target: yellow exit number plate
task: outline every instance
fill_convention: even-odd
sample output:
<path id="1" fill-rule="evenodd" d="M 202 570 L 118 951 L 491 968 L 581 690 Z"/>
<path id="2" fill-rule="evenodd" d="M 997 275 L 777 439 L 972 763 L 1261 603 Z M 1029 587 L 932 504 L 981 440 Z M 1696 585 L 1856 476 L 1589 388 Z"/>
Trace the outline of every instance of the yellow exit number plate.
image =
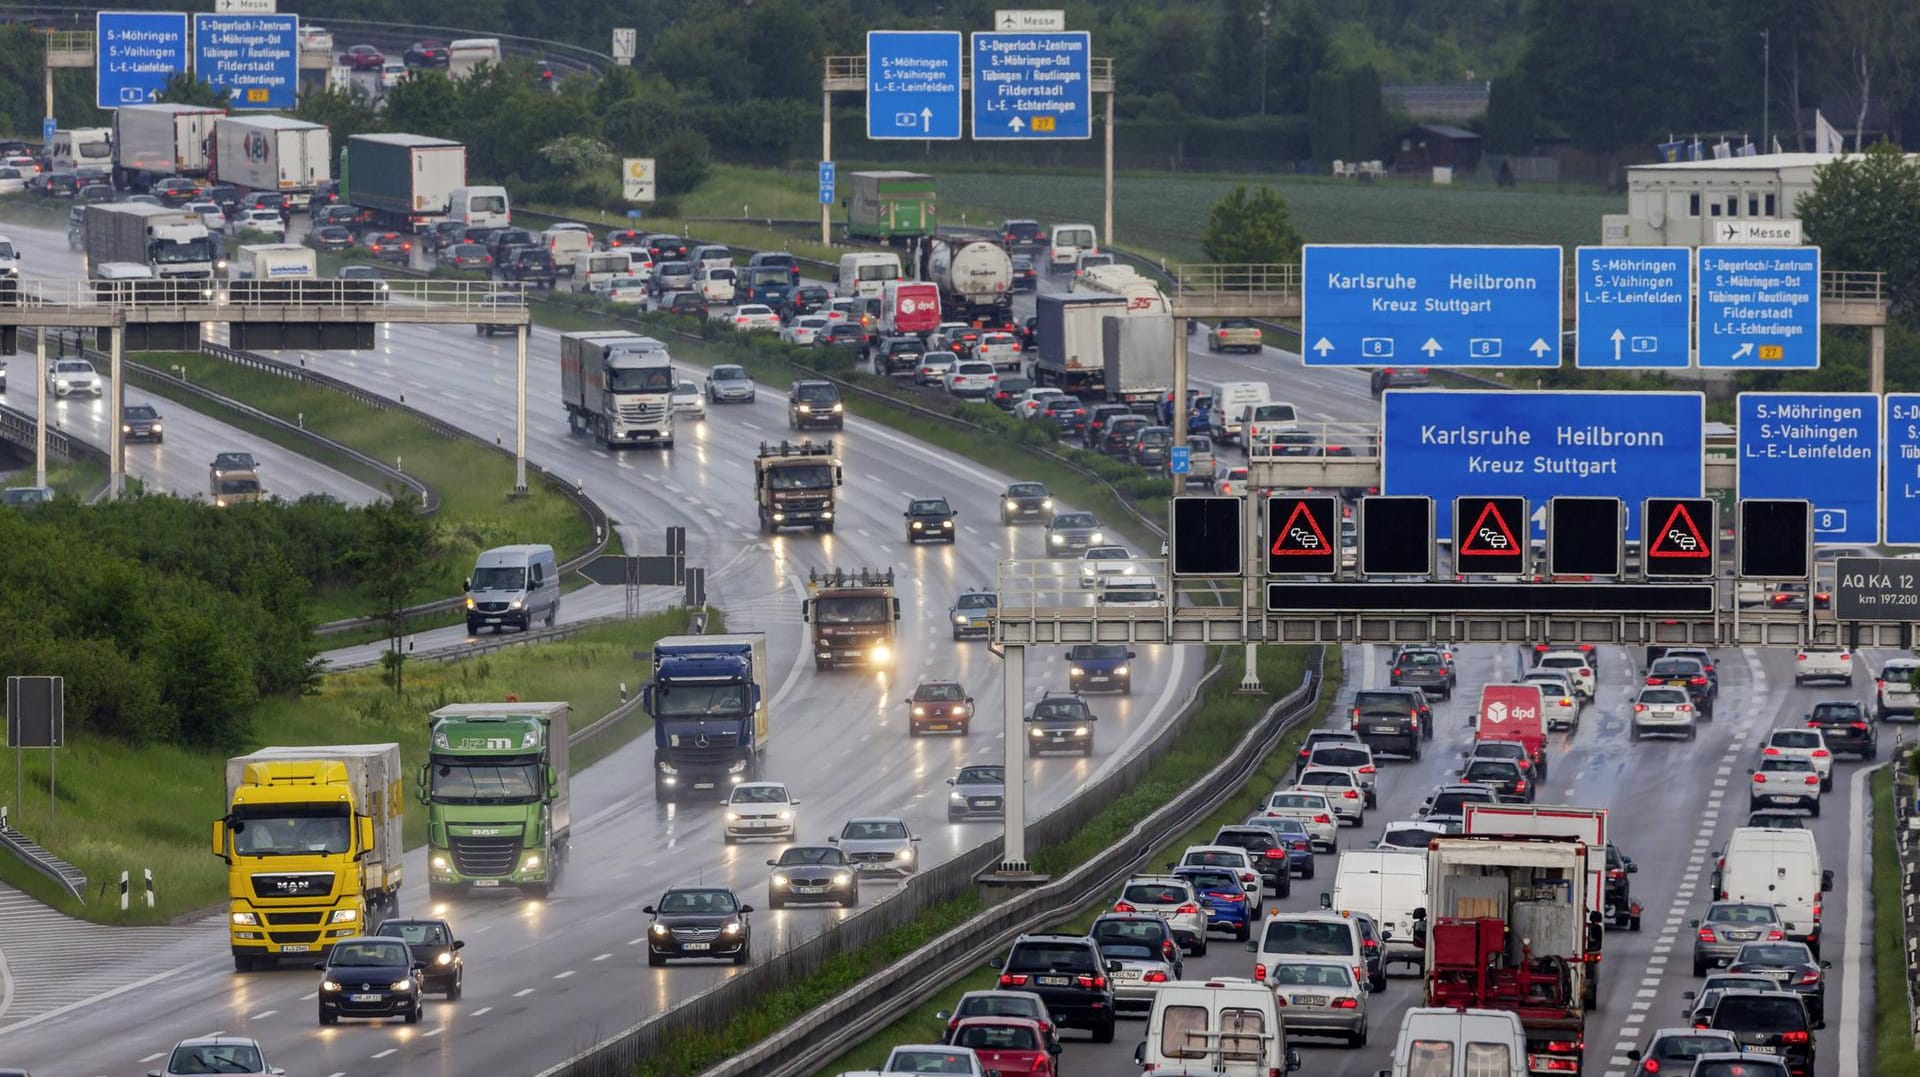
<path id="1" fill-rule="evenodd" d="M 1032 120 L 1031 129 L 1037 132 L 1050 132 L 1056 130 L 1056 118 L 1052 116 L 1038 116 Z"/>
<path id="2" fill-rule="evenodd" d="M 1784 345 L 1763 345 L 1758 348 L 1758 358 L 1763 361 L 1778 361 L 1784 359 Z"/>
<path id="3" fill-rule="evenodd" d="M 266 103 L 269 99 L 269 91 L 266 89 L 248 89 L 246 92 L 246 99 L 251 103 Z"/>

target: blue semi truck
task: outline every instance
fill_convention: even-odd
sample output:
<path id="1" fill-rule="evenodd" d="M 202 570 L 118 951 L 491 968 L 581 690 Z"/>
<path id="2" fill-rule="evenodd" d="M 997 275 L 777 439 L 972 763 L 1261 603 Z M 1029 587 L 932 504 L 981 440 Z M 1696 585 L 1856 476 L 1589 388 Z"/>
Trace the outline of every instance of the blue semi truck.
<path id="1" fill-rule="evenodd" d="M 643 690 L 643 707 L 655 723 L 654 792 L 658 803 L 679 802 L 697 790 L 717 790 L 720 797 L 735 784 L 759 779 L 768 736 L 768 671 L 765 634 L 664 636 L 654 644 L 651 681 Z"/>

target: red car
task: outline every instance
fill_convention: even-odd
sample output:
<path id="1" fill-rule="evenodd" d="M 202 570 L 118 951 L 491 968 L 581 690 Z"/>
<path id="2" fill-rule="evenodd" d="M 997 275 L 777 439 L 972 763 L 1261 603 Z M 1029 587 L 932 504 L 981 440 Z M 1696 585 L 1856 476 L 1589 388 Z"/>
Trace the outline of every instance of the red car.
<path id="1" fill-rule="evenodd" d="M 384 54 L 370 45 L 354 45 L 340 55 L 339 63 L 353 70 L 379 70 L 385 62 Z"/>
<path id="2" fill-rule="evenodd" d="M 1055 1059 L 1061 1048 L 1045 1035 L 1039 1023 L 1031 1019 L 996 1016 L 963 1018 L 949 1036 L 950 1045 L 973 1049 L 987 1073 L 997 1072 L 1004 1077 L 1056 1077 Z"/>

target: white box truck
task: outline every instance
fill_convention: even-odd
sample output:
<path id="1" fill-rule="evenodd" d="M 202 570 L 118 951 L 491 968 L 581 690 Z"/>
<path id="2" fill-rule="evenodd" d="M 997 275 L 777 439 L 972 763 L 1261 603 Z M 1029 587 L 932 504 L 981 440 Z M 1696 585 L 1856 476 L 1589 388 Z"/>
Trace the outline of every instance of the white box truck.
<path id="1" fill-rule="evenodd" d="M 328 127 L 276 115 L 222 117 L 214 123 L 213 153 L 209 165 L 210 174 L 217 182 L 233 185 L 244 192 L 277 191 L 288 195 L 294 208 L 306 207 L 316 186 L 331 179 L 331 137 Z"/>
<path id="2" fill-rule="evenodd" d="M 315 250 L 297 244 L 260 244 L 239 246 L 231 266 L 230 280 L 317 280 L 317 259 Z"/>
<path id="3" fill-rule="evenodd" d="M 160 278 L 210 279 L 218 262 L 224 266 L 224 259 L 216 251 L 216 243 L 198 213 L 144 203 L 104 203 L 88 206 L 84 219 L 84 252 L 93 277 L 99 277 L 99 267 L 107 263 L 131 263 L 149 265 Z"/>
<path id="4" fill-rule="evenodd" d="M 651 444 L 672 448 L 674 433 L 671 394 L 674 383 L 672 360 L 664 342 L 623 331 L 592 331 L 561 334 L 562 400 L 568 415 L 569 432 L 589 431 L 603 446 Z"/>
<path id="5" fill-rule="evenodd" d="M 215 122 L 225 115 L 223 109 L 181 104 L 160 103 L 122 106 L 113 111 L 113 177 L 115 185 L 123 189 L 145 190 L 158 180 L 177 176 L 190 178 L 207 176 Z"/>

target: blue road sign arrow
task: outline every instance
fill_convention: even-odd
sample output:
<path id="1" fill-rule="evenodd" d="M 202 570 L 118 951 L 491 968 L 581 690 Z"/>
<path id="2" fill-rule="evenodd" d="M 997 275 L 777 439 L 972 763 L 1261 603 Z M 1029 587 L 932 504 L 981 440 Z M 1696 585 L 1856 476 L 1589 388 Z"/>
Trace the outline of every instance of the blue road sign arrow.
<path id="1" fill-rule="evenodd" d="M 1704 482 L 1704 397 L 1701 393 L 1533 391 L 1388 390 L 1383 399 L 1382 494 L 1425 496 L 1444 506 L 1461 496 L 1519 495 L 1543 510 L 1553 496 L 1604 496 L 1621 498 L 1627 505 L 1627 538 L 1638 537 L 1642 504 L 1649 497 L 1700 497 Z M 1451 512 L 1436 513 L 1441 538 L 1451 537 Z M 1545 537 L 1545 511 L 1532 519 L 1533 536 Z"/>
<path id="2" fill-rule="evenodd" d="M 1885 399 L 1884 435 L 1884 542 L 1889 545 L 1920 546 L 1920 394 L 1888 394 Z"/>
<path id="3" fill-rule="evenodd" d="M 1575 259 L 1576 322 L 1576 366 L 1585 369 L 1689 368 L 1692 337 L 1692 252 L 1691 248 L 1641 247 L 1578 247 Z"/>
<path id="4" fill-rule="evenodd" d="M 1712 246 L 1699 248 L 1698 346 L 1699 365 L 1703 368 L 1770 369 L 1812 369 L 1820 366 L 1819 298 L 1821 255 L 1819 247 L 1776 248 Z"/>
<path id="5" fill-rule="evenodd" d="M 1191 448 L 1187 446 L 1175 446 L 1170 449 L 1169 466 L 1170 473 L 1178 475 L 1184 475 L 1191 472 Z"/>
<path id="6" fill-rule="evenodd" d="M 956 140 L 961 137 L 962 85 L 962 35 L 956 31 L 905 32 L 899 31 L 869 31 L 867 38 L 867 138 L 874 139 Z"/>
<path id="7" fill-rule="evenodd" d="M 152 102 L 172 75 L 188 71 L 190 58 L 188 15 L 176 12 L 102 12 L 96 13 L 96 107 L 103 109 Z"/>
<path id="8" fill-rule="evenodd" d="M 977 32 L 972 35 L 972 137 L 976 140 L 1043 140 L 1088 139 L 1092 133 L 1090 33 L 1081 32 Z"/>
<path id="9" fill-rule="evenodd" d="M 1738 496 L 1743 499 L 1805 499 L 1813 505 L 1815 542 L 1826 544 L 1872 545 L 1880 541 L 1881 399 L 1872 393 L 1752 393 L 1740 393 L 1737 402 L 1738 457 L 1737 470 Z"/>
<path id="10" fill-rule="evenodd" d="M 1372 366 L 1393 362 L 1417 362 L 1434 367 L 1559 367 L 1563 292 L 1560 247 L 1307 245 L 1303 250 L 1302 337 L 1307 365 Z"/>

